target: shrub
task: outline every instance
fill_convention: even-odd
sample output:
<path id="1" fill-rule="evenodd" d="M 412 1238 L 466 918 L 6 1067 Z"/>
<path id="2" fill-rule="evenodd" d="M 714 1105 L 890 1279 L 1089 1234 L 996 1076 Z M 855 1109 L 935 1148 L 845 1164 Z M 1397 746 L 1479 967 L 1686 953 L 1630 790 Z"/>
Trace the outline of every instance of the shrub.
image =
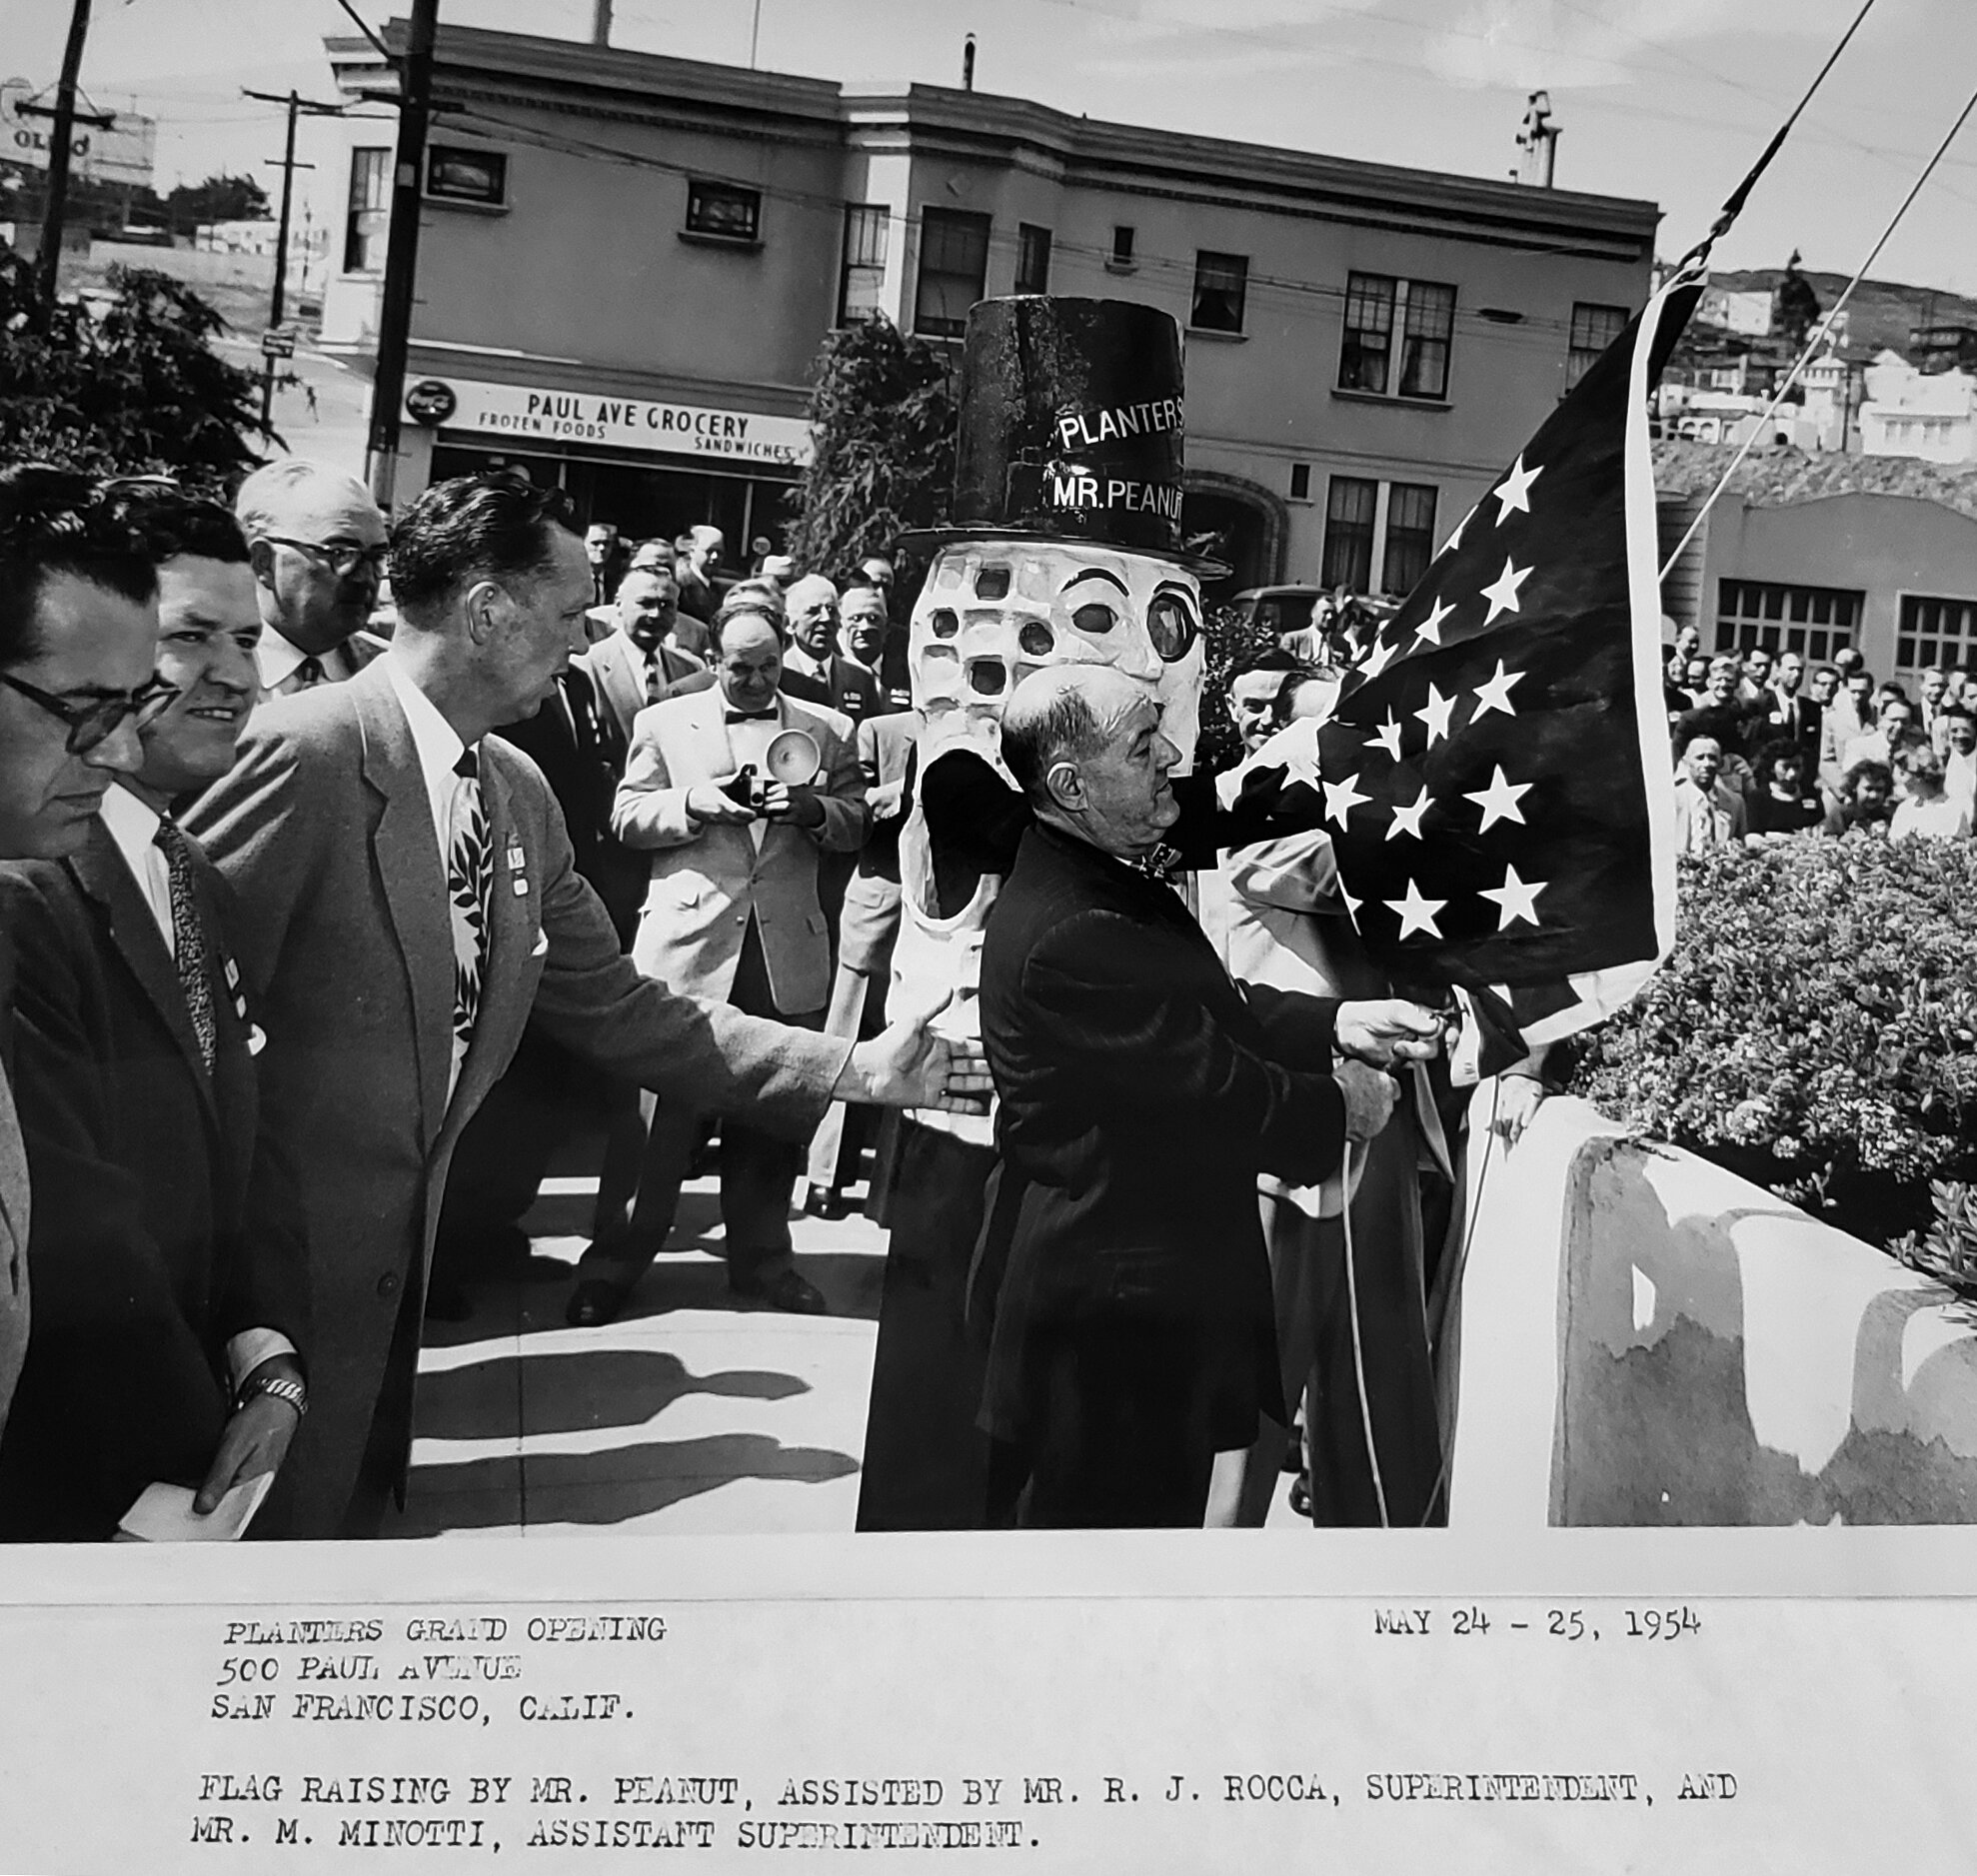
<path id="1" fill-rule="evenodd" d="M 1759 849 L 1727 848 L 1681 861 L 1678 935 L 1673 954 L 1632 1004 L 1590 1036 L 1573 1088 L 1644 1131 L 1748 1170 L 1767 1170 L 1773 1188 L 1803 1204 L 1845 1206 L 1844 1225 L 1879 1242 L 1930 1210 L 1928 1182 L 1977 1174 L 1977 844 L 1914 839 L 1893 843 L 1858 835 L 1839 841 L 1807 837 Z"/>
<path id="2" fill-rule="evenodd" d="M 1203 640 L 1206 652 L 1200 713 L 1201 731 L 1197 754 L 1198 767 L 1218 772 L 1241 760 L 1242 750 L 1227 709 L 1228 685 L 1232 668 L 1244 659 L 1277 646 L 1277 635 L 1268 623 L 1248 619 L 1234 607 L 1206 608 L 1203 623 Z"/>

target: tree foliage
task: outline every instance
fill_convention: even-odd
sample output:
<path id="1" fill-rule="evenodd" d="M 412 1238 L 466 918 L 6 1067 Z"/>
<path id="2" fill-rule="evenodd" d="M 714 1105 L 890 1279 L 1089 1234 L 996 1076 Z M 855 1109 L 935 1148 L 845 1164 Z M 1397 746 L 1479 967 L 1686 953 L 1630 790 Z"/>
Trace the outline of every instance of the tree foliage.
<path id="1" fill-rule="evenodd" d="M 77 301 L 44 306 L 34 292 L 30 269 L 18 256 L 0 250 L 0 450 L 8 461 L 47 461 L 95 475 L 165 473 L 218 494 L 260 460 L 251 439 L 263 434 L 254 407 L 258 381 L 219 357 L 208 343 L 222 323 L 217 312 L 184 285 L 152 270 L 113 267 L 108 277 L 112 299 L 99 309 Z"/>
<path id="2" fill-rule="evenodd" d="M 226 221 L 268 219 L 272 213 L 270 201 L 260 183 L 250 176 L 221 174 L 210 176 L 197 184 L 179 184 L 162 199 L 165 215 L 174 233 L 189 234 L 202 224 Z"/>
<path id="3" fill-rule="evenodd" d="M 952 491 L 959 392 L 947 350 L 904 333 L 883 317 L 871 317 L 831 333 L 819 356 L 809 414 L 814 434 L 815 452 L 792 496 L 798 518 L 786 529 L 788 550 L 803 569 L 839 574 L 871 555 L 891 555 L 902 531 L 933 526 L 947 517 Z"/>

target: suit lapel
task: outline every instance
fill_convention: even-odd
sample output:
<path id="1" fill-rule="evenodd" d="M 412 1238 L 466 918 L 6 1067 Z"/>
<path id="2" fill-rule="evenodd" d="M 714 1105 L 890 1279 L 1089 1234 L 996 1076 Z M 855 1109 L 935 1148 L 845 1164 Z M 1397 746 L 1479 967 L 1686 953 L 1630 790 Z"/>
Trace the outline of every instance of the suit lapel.
<path id="1" fill-rule="evenodd" d="M 82 892 L 105 916 L 112 943 L 177 1045 L 210 1113 L 215 1108 L 215 1091 L 202 1057 L 175 962 L 147 903 L 108 830 L 99 819 L 91 823 L 84 848 L 67 863 Z M 206 916 L 209 935 L 213 926 Z"/>
<path id="2" fill-rule="evenodd" d="M 443 868 L 425 780 L 409 725 L 383 672 L 368 670 L 350 683 L 362 733 L 364 777 L 379 798 L 381 810 L 371 835 L 373 857 L 398 943 L 414 1007 L 416 1063 L 429 1143 L 444 1119 L 452 1047 L 455 962 Z"/>

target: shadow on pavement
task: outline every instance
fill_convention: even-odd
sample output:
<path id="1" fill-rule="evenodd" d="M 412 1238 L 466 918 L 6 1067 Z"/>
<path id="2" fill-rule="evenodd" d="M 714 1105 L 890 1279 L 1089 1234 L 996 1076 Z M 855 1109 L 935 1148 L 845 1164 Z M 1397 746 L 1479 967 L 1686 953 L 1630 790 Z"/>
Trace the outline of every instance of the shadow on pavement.
<path id="1" fill-rule="evenodd" d="M 519 1395 L 523 1432 L 533 1434 L 641 1425 L 690 1393 L 779 1401 L 809 1391 L 809 1384 L 796 1376 L 773 1371 L 735 1370 L 697 1376 L 675 1355 L 660 1351 L 603 1346 L 595 1350 L 516 1357 L 512 1354 L 424 1375 L 418 1397 L 418 1431 L 420 1438 L 467 1439 L 488 1437 L 491 1426 L 514 1422 Z"/>
<path id="2" fill-rule="evenodd" d="M 521 1524 L 565 1523 L 610 1524 L 652 1513 L 742 1478 L 821 1484 L 850 1476 L 860 1469 L 852 1455 L 827 1448 L 787 1447 L 770 1435 L 723 1434 L 678 1441 L 652 1441 L 593 1453 L 527 1455 L 522 1459 Z M 517 1522 L 517 1498 L 501 1484 L 512 1479 L 515 1459 L 506 1457 L 414 1471 L 404 1535 L 511 1526 Z M 445 1474 L 445 1490 L 432 1489 L 436 1472 Z"/>
<path id="3" fill-rule="evenodd" d="M 622 1324 L 685 1310 L 720 1310 L 776 1317 L 782 1314 L 756 1302 L 734 1296 L 728 1287 L 724 1262 L 662 1254 L 639 1281 L 616 1320 Z M 875 1322 L 879 1317 L 886 1259 L 869 1253 L 798 1250 L 795 1267 L 827 1296 L 831 1316 Z M 554 1303 L 539 1315 L 532 1305 L 523 1332 L 540 1327 L 561 1326 L 567 1293 L 544 1288 L 543 1296 Z M 813 1321 L 817 1318 L 788 1316 L 790 1322 Z"/>

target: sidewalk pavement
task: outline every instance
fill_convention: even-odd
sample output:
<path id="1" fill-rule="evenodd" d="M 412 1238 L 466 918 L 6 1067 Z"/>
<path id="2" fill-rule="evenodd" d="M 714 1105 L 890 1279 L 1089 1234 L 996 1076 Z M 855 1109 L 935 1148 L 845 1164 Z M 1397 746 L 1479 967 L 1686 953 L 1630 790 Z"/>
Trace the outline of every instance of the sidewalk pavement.
<path id="1" fill-rule="evenodd" d="M 631 1532 L 851 1532 L 854 1528 L 887 1235 L 860 1212 L 837 1222 L 798 1216 L 792 1226 L 800 1267 L 832 1303 L 829 1316 L 796 1316 L 729 1296 L 715 1178 L 685 1186 L 671 1247 L 641 1280 L 619 1320 L 602 1328 L 570 1329 L 563 1316 L 572 1281 L 548 1265 L 574 1266 L 586 1243 L 595 1178 L 550 1178 L 529 1220 L 541 1276 L 475 1288 L 472 1320 L 427 1324 L 407 1510 L 387 1523 L 387 1537 L 570 1534 L 609 1526 Z"/>

